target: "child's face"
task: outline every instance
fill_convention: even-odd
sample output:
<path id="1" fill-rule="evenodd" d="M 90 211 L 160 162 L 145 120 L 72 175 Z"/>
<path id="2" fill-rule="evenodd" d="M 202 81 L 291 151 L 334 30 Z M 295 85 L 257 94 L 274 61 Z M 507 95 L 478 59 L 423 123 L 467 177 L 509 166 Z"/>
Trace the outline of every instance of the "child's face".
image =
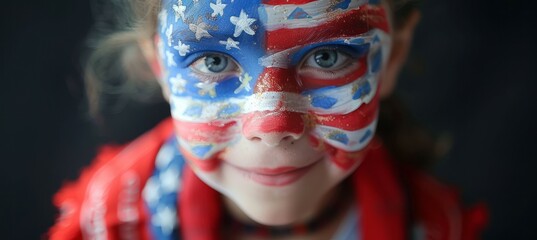
<path id="1" fill-rule="evenodd" d="M 159 49 L 164 72 L 163 83 L 170 93 L 169 99 L 181 150 L 199 177 L 232 200 L 251 218 L 265 224 L 285 224 L 307 217 L 330 191 L 359 165 L 367 146 L 374 134 L 378 109 L 379 77 L 389 50 L 389 24 L 383 5 L 365 0 L 302 0 L 290 1 L 276 0 L 254 1 L 213 0 L 209 1 L 165 0 L 159 19 Z"/>

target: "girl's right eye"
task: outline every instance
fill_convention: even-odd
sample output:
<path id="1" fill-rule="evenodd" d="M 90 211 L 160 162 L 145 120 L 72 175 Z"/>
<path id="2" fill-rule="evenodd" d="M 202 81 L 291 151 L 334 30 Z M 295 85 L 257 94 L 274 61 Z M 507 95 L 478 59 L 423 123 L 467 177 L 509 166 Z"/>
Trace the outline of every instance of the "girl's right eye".
<path id="1" fill-rule="evenodd" d="M 214 76 L 227 75 L 239 72 L 239 67 L 231 57 L 221 54 L 214 53 L 212 54 L 208 54 L 198 59 L 190 65 L 190 68 L 196 72 L 205 75 Z"/>

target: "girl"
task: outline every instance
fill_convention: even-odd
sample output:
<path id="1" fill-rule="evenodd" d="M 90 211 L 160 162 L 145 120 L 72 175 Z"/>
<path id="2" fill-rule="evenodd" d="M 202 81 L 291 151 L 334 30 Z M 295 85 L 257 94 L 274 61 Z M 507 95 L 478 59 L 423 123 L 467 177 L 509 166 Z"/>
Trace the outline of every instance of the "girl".
<path id="1" fill-rule="evenodd" d="M 145 0 L 131 12 L 136 28 L 108 37 L 90 59 L 88 70 L 88 90 L 98 93 L 106 89 L 99 81 L 106 78 L 107 69 L 118 63 L 125 72 L 124 77 L 141 78 L 148 75 L 143 65 L 133 67 L 131 63 L 142 60 L 147 62 L 171 107 L 171 117 L 134 141 L 121 147 L 105 147 L 77 182 L 62 189 L 54 199 L 63 212 L 49 234 L 52 239 L 400 239 L 414 238 L 449 239 L 474 239 L 480 226 L 471 215 L 462 210 L 453 192 L 412 167 L 392 160 L 383 140 L 375 135 L 379 114 L 379 102 L 392 92 L 396 77 L 406 57 L 419 15 L 410 1 L 344 0 L 269 0 L 257 1 L 209 0 Z M 91 94 L 94 106 L 102 104 L 96 94 Z M 110 45 L 121 51 L 109 52 Z M 106 59 L 115 54 L 121 57 Z"/>

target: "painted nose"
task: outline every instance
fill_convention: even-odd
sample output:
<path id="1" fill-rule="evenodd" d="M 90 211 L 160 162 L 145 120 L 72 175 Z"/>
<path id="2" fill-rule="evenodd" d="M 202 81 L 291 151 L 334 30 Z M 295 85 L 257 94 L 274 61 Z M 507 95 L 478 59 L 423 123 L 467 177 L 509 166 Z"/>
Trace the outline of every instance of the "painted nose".
<path id="1" fill-rule="evenodd" d="M 243 135 L 249 140 L 255 142 L 261 142 L 271 147 L 277 146 L 284 143 L 290 143 L 293 141 L 297 140 L 303 135 L 304 129 L 304 123 L 301 114 L 292 112 L 275 112 L 263 111 L 250 114 L 246 116 L 243 122 Z"/>
<path id="2" fill-rule="evenodd" d="M 242 129 L 244 137 L 253 142 L 261 142 L 271 147 L 279 145 L 283 143 L 289 143 L 300 138 L 303 134 L 305 130 L 305 125 L 303 117 L 304 113 L 298 109 L 306 104 L 300 101 L 299 94 L 301 90 L 299 84 L 295 79 L 294 71 L 289 69 L 275 68 L 266 68 L 260 76 L 254 89 L 255 100 L 260 102 L 254 104 L 251 112 L 243 116 L 243 125 Z"/>

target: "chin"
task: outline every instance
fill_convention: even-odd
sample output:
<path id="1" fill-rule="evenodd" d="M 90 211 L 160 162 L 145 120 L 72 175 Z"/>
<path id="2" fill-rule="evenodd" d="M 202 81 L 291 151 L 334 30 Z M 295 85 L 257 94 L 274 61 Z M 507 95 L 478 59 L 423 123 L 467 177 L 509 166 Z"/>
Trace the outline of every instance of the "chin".
<path id="1" fill-rule="evenodd" d="M 304 204 L 298 202 L 292 203 L 288 202 L 284 204 L 253 204 L 245 203 L 243 207 L 240 201 L 236 203 L 241 210 L 252 220 L 260 224 L 271 226 L 280 226 L 293 224 L 299 222 L 303 219 L 312 214 L 307 211 L 308 207 L 304 206 Z"/>

